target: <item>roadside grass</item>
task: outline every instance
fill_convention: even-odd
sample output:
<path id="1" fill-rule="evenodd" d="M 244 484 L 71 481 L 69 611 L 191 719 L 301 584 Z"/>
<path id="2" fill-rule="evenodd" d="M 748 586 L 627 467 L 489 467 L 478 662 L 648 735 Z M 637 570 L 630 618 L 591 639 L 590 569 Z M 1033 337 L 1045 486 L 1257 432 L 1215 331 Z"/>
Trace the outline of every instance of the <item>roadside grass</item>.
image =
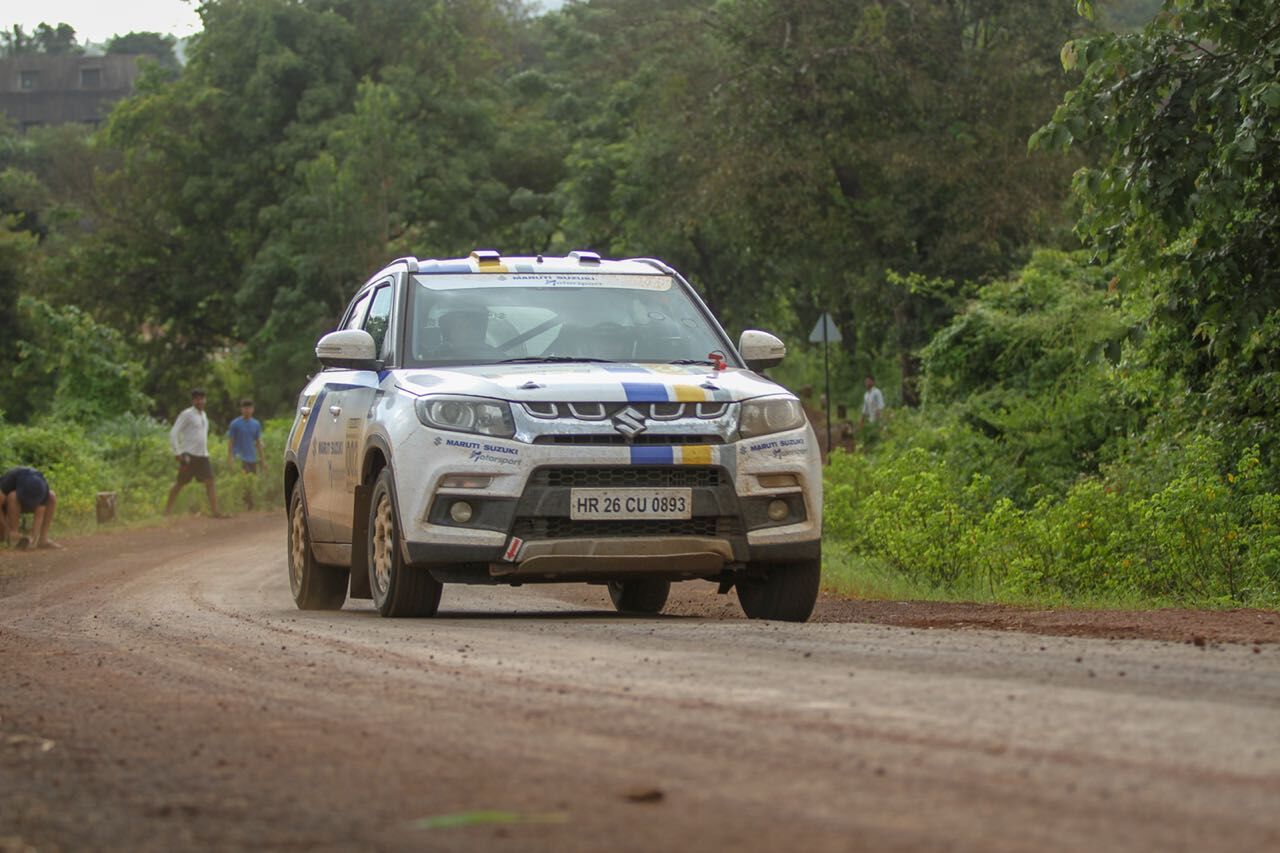
<path id="1" fill-rule="evenodd" d="M 1220 609 L 1247 606 L 1273 608 L 1280 604 L 1280 494 L 1271 491 L 1256 447 L 1234 456 L 1219 442 L 1196 435 L 1174 450 L 1166 468 L 1132 462 L 1110 464 L 1094 475 L 1078 477 L 1058 493 L 1041 488 L 1032 495 L 1010 495 L 989 470 L 975 471 L 950 432 L 933 447 L 920 429 L 913 439 L 859 453 L 834 453 L 826 470 L 824 526 L 829 586 L 836 590 L 919 596 L 926 599 L 1008 603 L 1050 607 L 1186 607 Z"/>
<path id="2" fill-rule="evenodd" d="M 845 543 L 827 536 L 823 545 L 822 590 L 828 594 L 861 600 L 904 601 L 993 604 L 1040 609 L 1140 610 L 1194 606 L 1198 609 L 1229 609 L 1238 605 L 1224 602 L 1194 605 L 1159 597 L 1148 597 L 1118 591 L 1103 595 L 1095 593 L 1068 595 L 1047 591 L 1038 596 L 1020 595 L 986 585 L 960 582 L 949 586 L 934 586 L 900 574 L 880 559 L 858 554 Z"/>
<path id="3" fill-rule="evenodd" d="M 878 559 L 854 554 L 846 545 L 829 537 L 823 543 L 822 589 L 827 592 L 846 597 L 871 600 L 960 600 L 960 597 L 947 590 L 940 590 L 917 582 L 894 571 Z"/>

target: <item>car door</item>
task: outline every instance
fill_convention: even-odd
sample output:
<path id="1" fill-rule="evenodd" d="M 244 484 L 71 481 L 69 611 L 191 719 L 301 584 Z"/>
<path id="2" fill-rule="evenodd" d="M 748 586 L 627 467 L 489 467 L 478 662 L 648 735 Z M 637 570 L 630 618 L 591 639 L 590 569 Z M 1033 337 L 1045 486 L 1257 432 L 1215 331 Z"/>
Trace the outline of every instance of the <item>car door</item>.
<path id="1" fill-rule="evenodd" d="M 340 392 L 347 371 L 335 368 L 326 368 L 313 379 L 303 403 L 305 423 L 298 451 L 311 537 L 314 542 L 337 542 L 333 526 L 332 491 L 334 459 L 337 454 L 334 442 L 341 440 L 335 427 L 333 409 L 341 410 Z M 372 289 L 364 289 L 352 303 L 338 329 L 362 329 L 372 297 Z"/>
<path id="2" fill-rule="evenodd" d="M 337 371 L 330 385 L 329 401 L 323 414 L 329 437 L 332 443 L 328 468 L 330 475 L 327 491 L 329 502 L 326 508 L 335 542 L 348 543 L 352 541 L 354 514 L 355 490 L 359 482 L 366 422 L 381 381 L 380 373 L 369 370 Z M 368 310 L 360 326 L 374 338 L 375 350 L 384 362 L 389 361 L 393 351 L 394 301 L 393 279 L 387 278 L 373 286 Z"/>

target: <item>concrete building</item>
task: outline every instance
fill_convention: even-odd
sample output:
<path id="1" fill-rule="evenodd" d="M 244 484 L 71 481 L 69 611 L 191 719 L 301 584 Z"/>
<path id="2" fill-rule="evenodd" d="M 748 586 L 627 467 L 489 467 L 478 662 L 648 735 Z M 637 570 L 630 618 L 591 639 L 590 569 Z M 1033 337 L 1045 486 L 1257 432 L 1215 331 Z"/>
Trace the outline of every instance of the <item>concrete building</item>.
<path id="1" fill-rule="evenodd" d="M 98 125 L 105 119 L 113 102 L 131 94 L 139 74 L 138 55 L 75 56 L 34 53 L 0 59 L 0 111 L 23 130 L 33 127 L 69 123 Z"/>

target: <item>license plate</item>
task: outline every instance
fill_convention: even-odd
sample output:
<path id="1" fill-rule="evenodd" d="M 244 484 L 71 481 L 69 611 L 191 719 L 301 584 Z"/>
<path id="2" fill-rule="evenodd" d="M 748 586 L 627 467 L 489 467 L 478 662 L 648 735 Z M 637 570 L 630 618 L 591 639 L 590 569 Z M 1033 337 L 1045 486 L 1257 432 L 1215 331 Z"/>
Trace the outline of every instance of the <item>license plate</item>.
<path id="1" fill-rule="evenodd" d="M 570 495 L 570 519 L 575 520 L 653 519 L 689 519 L 692 515 L 692 489 L 686 488 L 636 489 L 594 488 L 573 488 Z"/>

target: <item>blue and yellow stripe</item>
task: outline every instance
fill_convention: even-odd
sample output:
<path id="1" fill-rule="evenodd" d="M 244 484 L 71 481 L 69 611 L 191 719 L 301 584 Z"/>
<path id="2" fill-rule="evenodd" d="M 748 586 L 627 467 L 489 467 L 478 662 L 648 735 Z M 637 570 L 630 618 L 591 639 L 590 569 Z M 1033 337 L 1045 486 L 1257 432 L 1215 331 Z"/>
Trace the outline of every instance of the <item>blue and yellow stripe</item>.
<path id="1" fill-rule="evenodd" d="M 713 464 L 715 453 L 712 445 L 643 445 L 630 447 L 630 464 L 706 465 Z"/>

